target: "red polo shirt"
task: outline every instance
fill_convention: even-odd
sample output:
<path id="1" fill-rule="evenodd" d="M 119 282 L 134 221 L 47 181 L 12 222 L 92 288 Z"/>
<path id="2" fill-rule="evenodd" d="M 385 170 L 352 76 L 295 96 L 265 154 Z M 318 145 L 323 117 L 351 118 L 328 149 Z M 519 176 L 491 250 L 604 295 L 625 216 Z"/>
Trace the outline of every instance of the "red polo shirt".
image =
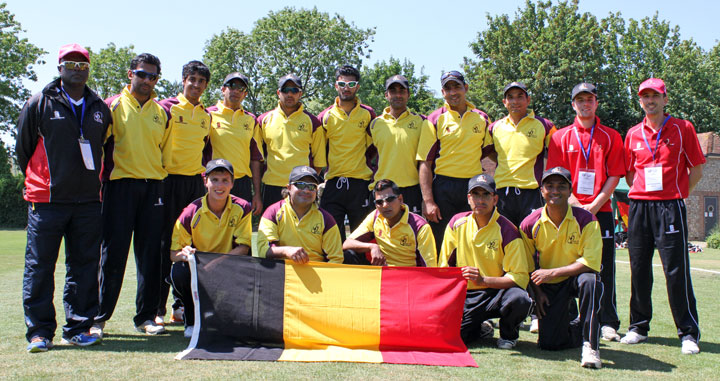
<path id="1" fill-rule="evenodd" d="M 566 168 L 571 172 L 573 183 L 573 193 L 580 203 L 584 205 L 589 204 L 596 198 L 607 180 L 611 176 L 624 176 L 626 172 L 624 149 L 620 134 L 615 130 L 601 124 L 600 119 L 596 117 L 594 131 L 584 128 L 576 118 L 573 124 L 562 128 L 552 135 L 548 148 L 548 157 L 546 169 L 553 168 L 559 166 Z M 579 171 L 593 172 L 595 176 L 592 195 L 582 194 L 578 191 Z M 610 199 L 598 210 L 602 212 L 612 212 Z M 582 149 L 586 151 L 591 143 L 587 162 Z M 578 136 L 582 144 L 578 144 Z"/>
<path id="2" fill-rule="evenodd" d="M 627 171 L 636 173 L 628 195 L 631 199 L 646 200 L 667 200 L 688 198 L 689 192 L 689 182 L 688 169 L 707 162 L 703 154 L 693 125 L 688 121 L 671 117 L 663 125 L 656 153 L 657 132 L 645 124 L 646 120 L 631 128 L 626 135 L 625 144 Z M 645 168 L 662 165 L 662 190 L 652 191 L 646 190 Z M 643 130 L 648 143 L 647 145 L 643 136 Z M 655 151 L 655 160 L 651 153 Z"/>

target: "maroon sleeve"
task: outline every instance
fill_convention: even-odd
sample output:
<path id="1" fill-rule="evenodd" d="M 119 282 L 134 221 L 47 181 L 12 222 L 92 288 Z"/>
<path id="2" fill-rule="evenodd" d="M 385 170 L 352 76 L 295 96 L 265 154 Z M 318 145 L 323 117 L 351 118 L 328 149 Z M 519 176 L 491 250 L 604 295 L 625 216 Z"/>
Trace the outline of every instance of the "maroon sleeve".
<path id="1" fill-rule="evenodd" d="M 192 230 L 191 222 L 193 217 L 202 206 L 202 197 L 194 201 L 185 207 L 178 218 L 178 220 L 186 231 L 191 234 Z"/>

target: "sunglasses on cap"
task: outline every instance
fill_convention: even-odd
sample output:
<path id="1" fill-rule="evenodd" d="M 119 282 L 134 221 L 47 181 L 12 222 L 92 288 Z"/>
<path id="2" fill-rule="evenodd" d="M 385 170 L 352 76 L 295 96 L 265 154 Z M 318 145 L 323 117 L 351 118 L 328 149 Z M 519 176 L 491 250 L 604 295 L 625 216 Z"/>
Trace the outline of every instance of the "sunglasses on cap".
<path id="1" fill-rule="evenodd" d="M 281 89 L 280 92 L 284 94 L 290 93 L 295 94 L 299 93 L 301 91 L 299 88 L 295 87 L 287 87 Z"/>
<path id="2" fill-rule="evenodd" d="M 388 204 L 391 203 L 397 199 L 398 199 L 398 195 L 390 195 L 386 197 L 381 199 L 375 199 L 374 202 L 376 206 L 382 206 L 386 201 Z"/>
<path id="3" fill-rule="evenodd" d="M 354 88 L 358 85 L 358 81 L 351 81 L 347 82 L 343 81 L 336 81 L 336 85 L 341 88 L 347 87 L 350 88 Z"/>
<path id="4" fill-rule="evenodd" d="M 464 76 L 460 72 L 456 71 L 453 71 L 455 70 L 444 73 L 441 77 L 441 81 L 443 81 L 448 78 L 451 77 L 455 77 L 461 80 L 464 80 Z"/>
<path id="5" fill-rule="evenodd" d="M 303 182 L 298 181 L 290 183 L 300 190 L 310 191 L 314 191 L 317 190 L 318 184 L 313 183 Z"/>
<path id="6" fill-rule="evenodd" d="M 247 87 L 243 84 L 239 82 L 231 82 L 223 85 L 223 86 L 232 90 L 238 90 L 242 92 L 246 91 L 247 89 Z"/>
<path id="7" fill-rule="evenodd" d="M 160 74 L 147 72 L 141 69 L 136 69 L 131 72 L 136 76 L 142 79 L 148 79 L 151 81 L 155 81 L 161 76 L 159 75 Z"/>
<path id="8" fill-rule="evenodd" d="M 63 67 L 68 70 L 80 70 L 82 71 L 89 70 L 90 64 L 87 62 L 65 61 L 64 61 L 59 64 L 59 66 Z"/>

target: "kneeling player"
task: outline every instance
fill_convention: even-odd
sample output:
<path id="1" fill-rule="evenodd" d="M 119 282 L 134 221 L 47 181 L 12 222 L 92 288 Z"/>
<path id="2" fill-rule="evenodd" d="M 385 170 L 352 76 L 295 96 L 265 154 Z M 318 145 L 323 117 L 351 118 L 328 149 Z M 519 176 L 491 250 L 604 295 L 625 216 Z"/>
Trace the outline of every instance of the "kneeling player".
<path id="1" fill-rule="evenodd" d="M 349 237 L 343 244 L 343 250 L 348 250 L 345 263 L 370 264 L 374 265 L 436 267 L 436 250 L 434 237 L 431 228 L 425 219 L 418 215 L 409 211 L 409 207 L 404 202 L 398 186 L 391 180 L 384 179 L 377 182 L 373 189 L 373 194 L 376 210 L 369 214 L 356 230 Z M 370 254 L 370 260 L 366 257 L 366 253 Z"/>
<path id="2" fill-rule="evenodd" d="M 185 337 L 192 336 L 194 321 L 194 305 L 192 297 L 188 259 L 197 250 L 206 252 L 248 255 L 250 250 L 252 229 L 251 224 L 251 205 L 247 201 L 230 194 L 233 184 L 234 171 L 232 165 L 225 159 L 214 159 L 207 164 L 204 181 L 208 191 L 205 196 L 194 201 L 183 210 L 174 227 L 172 238 L 171 257 L 173 264 L 170 277 L 174 287 L 184 305 Z"/>
<path id="3" fill-rule="evenodd" d="M 463 276 L 468 280 L 468 288 L 461 327 L 461 338 L 467 343 L 483 336 L 483 322 L 492 318 L 500 317 L 500 336 L 496 345 L 503 350 L 515 347 L 519 334 L 519 325 L 528 316 L 532 301 L 525 290 L 528 283 L 528 269 L 526 249 L 517 228 L 507 219 L 499 214 L 496 207 L 498 200 L 494 179 L 490 175 L 482 174 L 469 179 L 467 199 L 472 211 L 456 214 L 449 222 L 446 229 L 441 250 L 439 263 L 441 267 L 462 267 Z"/>
<path id="4" fill-rule="evenodd" d="M 544 171 L 541 183 L 541 192 L 546 204 L 543 208 L 536 210 L 522 221 L 520 228 L 529 256 L 535 256 L 527 261 L 535 263 L 530 278 L 539 317 L 539 329 L 538 346 L 542 349 L 556 350 L 583 346 L 581 365 L 585 367 L 601 368 L 601 361 L 599 355 L 599 311 L 602 288 L 598 273 L 601 266 L 602 241 L 598 221 L 590 212 L 578 207 L 570 207 L 568 201 L 572 187 L 570 172 L 561 166 Z M 577 296 L 579 300 L 579 316 L 570 322 L 569 304 Z"/>

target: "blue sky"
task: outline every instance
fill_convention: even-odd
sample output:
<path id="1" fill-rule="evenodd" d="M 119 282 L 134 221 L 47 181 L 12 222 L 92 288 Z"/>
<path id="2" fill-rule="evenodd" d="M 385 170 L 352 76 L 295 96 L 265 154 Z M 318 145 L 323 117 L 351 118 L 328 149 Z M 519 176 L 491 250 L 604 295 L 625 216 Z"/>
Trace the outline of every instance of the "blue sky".
<path id="1" fill-rule="evenodd" d="M 179 80 L 182 65 L 190 60 L 202 58 L 205 42 L 230 26 L 249 33 L 255 20 L 289 5 L 299 8 L 316 8 L 332 14 L 337 13 L 361 28 L 376 27 L 375 41 L 371 43 L 371 57 L 365 64 L 390 58 L 409 59 L 429 75 L 431 88 L 438 92 L 441 71 L 460 68 L 464 57 L 472 55 L 468 46 L 487 25 L 486 15 L 513 14 L 525 4 L 524 0 L 427 1 L 411 2 L 374 1 L 274 1 L 171 1 L 144 2 L 90 1 L 46 1 L 10 0 L 7 6 L 26 31 L 23 36 L 49 52 L 44 58 L 48 63 L 37 67 L 38 83 L 28 82 L 27 87 L 33 92 L 37 92 L 56 75 L 57 49 L 63 44 L 74 42 L 99 50 L 112 41 L 119 46 L 135 45 L 135 52 L 149 52 L 159 56 L 163 65 L 163 78 Z M 659 13 L 660 18 L 679 26 L 683 38 L 691 38 L 708 51 L 717 43 L 718 34 L 712 32 L 720 6 L 718 2 L 692 0 L 647 2 L 610 0 L 600 1 L 580 0 L 580 9 L 601 18 L 612 12 L 621 12 L 624 18 L 639 19 Z"/>

